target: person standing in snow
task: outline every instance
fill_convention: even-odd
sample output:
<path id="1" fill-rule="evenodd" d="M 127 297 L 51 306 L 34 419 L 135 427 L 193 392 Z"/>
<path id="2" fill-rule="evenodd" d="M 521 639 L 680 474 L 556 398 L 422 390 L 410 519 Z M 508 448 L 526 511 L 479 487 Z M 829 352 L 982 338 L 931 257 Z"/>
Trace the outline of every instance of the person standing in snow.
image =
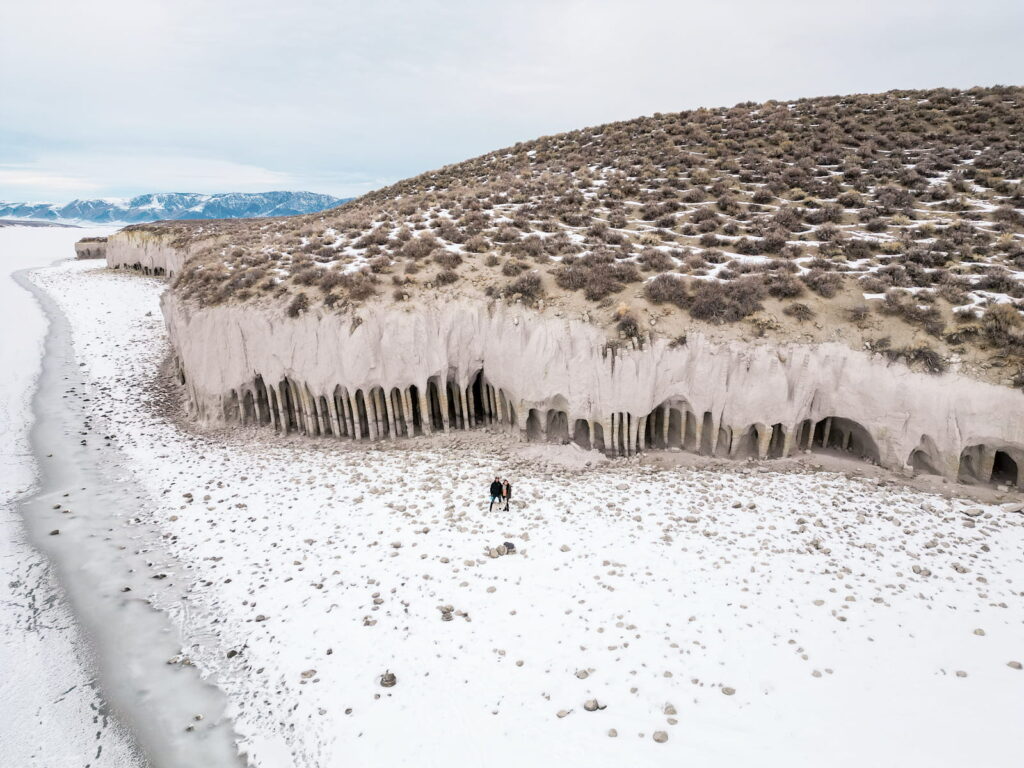
<path id="1" fill-rule="evenodd" d="M 502 484 L 502 495 L 504 502 L 504 511 L 509 511 L 509 503 L 511 496 L 511 485 L 506 477 Z"/>
<path id="2" fill-rule="evenodd" d="M 500 478 L 496 476 L 490 486 L 490 504 L 489 511 L 493 511 L 493 506 L 496 501 L 499 503 L 499 510 L 502 500 L 502 493 L 503 487 Z"/>

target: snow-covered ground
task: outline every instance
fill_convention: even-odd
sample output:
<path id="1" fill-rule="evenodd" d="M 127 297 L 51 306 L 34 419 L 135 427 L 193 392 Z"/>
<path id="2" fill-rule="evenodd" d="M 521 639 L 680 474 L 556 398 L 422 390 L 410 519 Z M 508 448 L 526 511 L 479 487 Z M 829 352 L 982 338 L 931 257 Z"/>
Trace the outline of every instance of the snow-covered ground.
<path id="1" fill-rule="evenodd" d="M 130 737 L 108 714 L 95 681 L 95 667 L 89 647 L 74 623 L 72 613 L 46 559 L 31 546 L 17 509 L 17 501 L 32 490 L 36 481 L 35 463 L 28 447 L 32 392 L 39 373 L 47 322 L 33 296 L 13 280 L 16 272 L 49 264 L 73 253 L 73 242 L 84 236 L 107 234 L 111 230 L 12 226 L 0 228 L 0 389 L 0 578 L 5 588 L 0 605 L 0 765 L 16 768 L 68 768 L 82 766 L 127 766 L 140 764 Z"/>
<path id="2" fill-rule="evenodd" d="M 193 663 L 226 692 L 244 752 L 260 768 L 356 766 L 650 765 L 1017 766 L 1024 751 L 1024 599 L 1024 516 L 993 507 L 971 517 L 975 504 L 904 489 L 896 483 L 832 473 L 737 464 L 725 469 L 656 468 L 634 460 L 583 464 L 560 447 L 527 446 L 486 431 L 369 447 L 248 430 L 206 435 L 182 430 L 165 416 L 168 398 L 153 382 L 167 349 L 157 301 L 163 282 L 74 261 L 34 275 L 70 318 L 80 368 L 91 383 L 89 435 L 112 435 L 146 494 L 137 519 L 162 531 L 166 552 L 152 552 L 154 576 L 172 559 L 187 577 L 187 597 L 155 587 L 151 599 L 172 616 L 186 641 L 175 663 Z M 513 480 L 512 511 L 487 511 L 486 488 L 496 471 Z M 491 558 L 488 549 L 513 541 L 517 553 Z M 378 683 L 386 669 L 398 676 L 394 688 Z"/>

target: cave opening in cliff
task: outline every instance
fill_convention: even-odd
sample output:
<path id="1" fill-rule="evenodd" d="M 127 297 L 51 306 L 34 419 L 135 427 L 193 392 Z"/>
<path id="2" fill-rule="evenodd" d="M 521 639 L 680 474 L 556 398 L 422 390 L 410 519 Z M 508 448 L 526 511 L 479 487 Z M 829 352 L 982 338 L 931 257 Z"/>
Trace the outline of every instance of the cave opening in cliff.
<path id="1" fill-rule="evenodd" d="M 702 418 L 702 433 L 699 448 L 699 453 L 705 455 L 711 455 L 714 436 L 714 420 L 711 412 L 705 412 Z"/>
<path id="2" fill-rule="evenodd" d="M 411 436 L 413 432 L 411 425 L 407 424 L 403 394 L 399 388 L 395 387 L 391 391 L 389 398 L 389 404 L 392 415 L 392 422 L 394 426 L 394 433 L 395 437 Z"/>
<path id="3" fill-rule="evenodd" d="M 461 404 L 459 389 L 455 382 L 450 380 L 446 382 L 446 389 L 448 408 L 448 419 L 451 428 L 455 429 L 464 428 L 462 421 Z"/>
<path id="4" fill-rule="evenodd" d="M 740 459 L 752 458 L 758 456 L 758 429 L 757 425 L 752 425 L 738 435 L 736 445 L 732 446 L 731 453 L 733 458 Z"/>
<path id="5" fill-rule="evenodd" d="M 411 412 L 410 416 L 412 423 L 408 426 L 410 436 L 420 435 L 424 434 L 424 429 L 423 414 L 421 413 L 419 388 L 415 385 L 411 385 L 409 389 L 410 408 Z"/>
<path id="6" fill-rule="evenodd" d="M 589 422 L 585 419 L 577 419 L 574 426 L 573 435 L 573 442 L 588 451 L 592 446 L 590 436 L 590 431 Z"/>
<path id="7" fill-rule="evenodd" d="M 324 396 L 319 396 L 319 412 L 321 427 L 324 434 L 334 436 L 334 428 L 328 407 L 327 398 Z"/>
<path id="8" fill-rule="evenodd" d="M 604 451 L 606 448 L 603 426 L 596 421 L 593 425 L 593 430 L 591 436 L 591 447 L 596 450 Z"/>
<path id="9" fill-rule="evenodd" d="M 488 394 L 483 375 L 483 370 L 481 369 L 473 376 L 470 388 L 472 395 L 472 415 L 476 425 L 481 425 L 486 424 L 487 406 Z"/>
<path id="10" fill-rule="evenodd" d="M 645 421 L 643 439 L 644 444 L 653 448 L 662 448 L 661 430 L 660 426 L 663 422 L 664 418 L 665 407 L 662 406 L 655 409 L 648 414 Z"/>
<path id="11" fill-rule="evenodd" d="M 359 437 L 366 438 L 370 437 L 369 418 L 367 410 L 365 398 L 362 389 L 357 389 L 355 395 L 356 412 L 355 417 L 358 427 Z"/>
<path id="12" fill-rule="evenodd" d="M 781 423 L 777 423 L 771 426 L 771 436 L 768 449 L 768 458 L 774 459 L 783 457 L 785 449 L 785 429 Z"/>
<path id="13" fill-rule="evenodd" d="M 536 409 L 529 409 L 526 426 L 527 439 L 531 441 L 539 441 L 543 439 L 543 430 L 540 417 Z"/>
<path id="14" fill-rule="evenodd" d="M 257 375 L 255 379 L 256 399 L 258 410 L 259 423 L 263 425 L 270 424 L 272 420 L 267 390 L 261 375 Z"/>
<path id="15" fill-rule="evenodd" d="M 280 387 L 282 403 L 284 432 L 288 433 L 298 428 L 298 419 L 290 381 L 286 377 L 282 382 Z"/>
<path id="16" fill-rule="evenodd" d="M 668 448 L 681 448 L 684 440 L 684 420 L 685 414 L 678 409 L 672 408 L 668 412 L 667 439 L 663 447 Z"/>
<path id="17" fill-rule="evenodd" d="M 908 462 L 913 469 L 917 473 L 938 475 L 939 473 L 928 453 L 920 447 L 912 451 Z"/>
<path id="18" fill-rule="evenodd" d="M 431 424 L 434 430 L 439 431 L 443 430 L 444 426 L 439 388 L 436 379 L 432 377 L 428 380 L 427 389 L 427 400 L 429 412 L 428 416 L 431 420 Z"/>
<path id="19" fill-rule="evenodd" d="M 547 414 L 546 436 L 548 441 L 553 443 L 562 444 L 569 442 L 569 435 L 568 420 L 566 412 L 558 410 L 549 410 Z"/>
<path id="20" fill-rule="evenodd" d="M 253 424 L 257 423 L 255 400 L 251 391 L 245 391 L 242 401 L 242 413 L 243 423 L 248 424 Z"/>
<path id="21" fill-rule="evenodd" d="M 856 456 L 878 463 L 880 459 L 879 453 L 873 438 L 865 427 L 857 422 L 843 417 L 829 417 L 819 421 L 815 428 L 813 445 L 824 449 L 828 449 L 850 453 Z"/>
<path id="22" fill-rule="evenodd" d="M 225 420 L 229 422 L 236 422 L 241 420 L 241 408 L 238 394 L 236 390 L 231 390 L 225 409 Z"/>
<path id="23" fill-rule="evenodd" d="M 996 451 L 994 458 L 991 479 L 992 483 L 1001 484 L 1016 485 L 1018 478 L 1018 467 L 1016 462 L 1009 454 L 1004 451 Z"/>

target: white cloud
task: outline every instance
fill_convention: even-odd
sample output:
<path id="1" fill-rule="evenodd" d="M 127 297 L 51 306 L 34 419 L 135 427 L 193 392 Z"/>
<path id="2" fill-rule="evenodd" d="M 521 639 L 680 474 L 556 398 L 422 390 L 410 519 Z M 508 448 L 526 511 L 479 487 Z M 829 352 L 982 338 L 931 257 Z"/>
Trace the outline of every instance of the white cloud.
<path id="1" fill-rule="evenodd" d="M 72 158 L 114 161 L 118 172 L 91 163 L 85 175 L 111 193 L 171 186 L 228 183 L 314 186 L 320 191 L 348 194 L 535 136 L 652 112 L 754 100 L 901 88 L 1024 82 L 1024 58 L 1017 54 L 1024 4 L 1016 0 L 864 0 L 855 6 L 807 0 L 522 0 L 512 4 L 470 0 L 216 0 L 92 0 L 35 0 L 30 3 L 7 3 L 0 26 L 0 163 L 24 162 L 73 179 Z M 16 157 L 4 135 L 17 132 L 20 154 Z M 56 165 L 43 156 L 59 149 L 64 155 Z M 126 155 L 143 159 L 137 164 L 117 161 Z M 221 158 L 222 167 L 200 158 Z"/>
<path id="2" fill-rule="evenodd" d="M 132 193 L 156 191 L 263 191 L 273 189 L 296 189 L 299 180 L 289 174 L 227 160 L 186 157 L 175 155 L 99 154 L 46 154 L 27 164 L 0 166 L 0 188 L 11 187 L 50 197 L 63 193 L 77 195 L 112 189 L 120 189 Z"/>
<path id="3" fill-rule="evenodd" d="M 7 188 L 20 191 L 30 195 L 55 193 L 74 194 L 93 192 L 100 189 L 101 185 L 93 181 L 78 177 L 64 175 L 39 169 L 2 165 L 0 169 L 0 189 Z M 14 195 L 20 199 L 12 201 L 22 201 L 23 197 Z"/>

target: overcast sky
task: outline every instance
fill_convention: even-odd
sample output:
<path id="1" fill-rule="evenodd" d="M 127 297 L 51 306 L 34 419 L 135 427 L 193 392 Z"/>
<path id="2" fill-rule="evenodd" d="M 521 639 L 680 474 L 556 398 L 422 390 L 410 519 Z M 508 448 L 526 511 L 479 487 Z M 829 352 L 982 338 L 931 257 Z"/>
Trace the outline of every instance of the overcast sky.
<path id="1" fill-rule="evenodd" d="M 1024 0 L 774 0 L 511 0 L 273 0 L 4 0 L 0 5 L 0 199 L 65 201 L 77 197 L 120 196 L 153 191 L 247 191 L 301 189 L 351 196 L 416 173 L 538 136 L 643 114 L 762 100 L 903 88 L 1024 83 Z"/>

